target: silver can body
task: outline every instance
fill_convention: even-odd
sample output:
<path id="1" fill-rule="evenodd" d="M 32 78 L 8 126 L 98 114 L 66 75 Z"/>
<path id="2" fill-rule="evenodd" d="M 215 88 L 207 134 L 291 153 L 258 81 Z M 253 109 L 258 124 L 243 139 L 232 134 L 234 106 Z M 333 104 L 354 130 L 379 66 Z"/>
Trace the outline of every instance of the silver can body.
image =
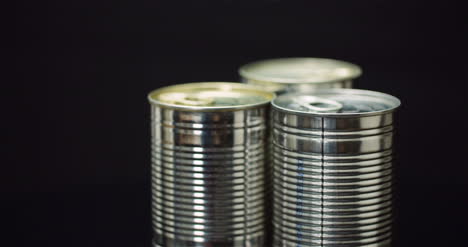
<path id="1" fill-rule="evenodd" d="M 392 231 L 392 180 L 394 117 L 394 111 L 400 104 L 398 100 L 392 96 L 364 90 L 344 89 L 318 90 L 308 95 L 281 95 L 272 102 L 272 136 L 273 204 L 274 246 L 390 246 Z M 299 102 L 303 96 L 307 101 Z"/>
<path id="2" fill-rule="evenodd" d="M 253 62 L 240 67 L 239 72 L 242 82 L 261 86 L 266 90 L 280 94 L 299 92 L 310 92 L 318 89 L 335 88 L 352 88 L 354 79 L 360 76 L 362 72 L 360 67 L 354 64 L 338 60 L 322 58 L 279 58 L 277 59 L 270 59 Z"/>
<path id="3" fill-rule="evenodd" d="M 265 246 L 265 226 L 267 222 L 265 207 L 266 194 L 265 177 L 265 155 L 267 130 L 268 100 L 263 103 L 247 107 L 210 108 L 198 107 L 173 107 L 156 103 L 151 103 L 152 159 L 152 219 L 154 235 L 153 245 L 164 247 L 186 247 L 211 246 L 215 247 L 244 246 Z M 193 101 L 193 97 L 188 97 L 187 100 Z"/>

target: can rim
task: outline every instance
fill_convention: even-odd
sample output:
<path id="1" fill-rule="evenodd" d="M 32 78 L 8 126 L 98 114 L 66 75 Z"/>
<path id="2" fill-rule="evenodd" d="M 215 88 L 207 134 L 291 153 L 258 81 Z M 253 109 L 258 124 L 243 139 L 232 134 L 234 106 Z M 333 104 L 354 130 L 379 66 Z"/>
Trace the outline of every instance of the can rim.
<path id="1" fill-rule="evenodd" d="M 288 57 L 284 58 L 275 58 L 256 61 L 242 65 L 238 70 L 239 75 L 244 78 L 249 80 L 253 80 L 259 83 L 268 83 L 270 82 L 282 84 L 296 84 L 311 83 L 316 84 L 331 83 L 341 81 L 351 80 L 359 77 L 362 73 L 361 67 L 355 64 L 345 61 L 327 58 L 307 57 Z M 349 75 L 337 77 L 333 79 L 321 80 L 308 79 L 300 78 L 287 78 L 276 76 L 259 75 L 259 74 L 252 71 L 252 67 L 264 65 L 267 63 L 273 63 L 293 61 L 298 61 L 298 60 L 319 62 L 323 62 L 334 63 L 338 65 L 341 65 L 349 69 Z"/>
<path id="2" fill-rule="evenodd" d="M 227 110 L 225 111 L 252 108 L 270 103 L 277 95 L 274 93 L 263 90 L 262 87 L 251 85 L 244 84 L 236 82 L 226 82 L 216 81 L 214 82 L 193 82 L 189 83 L 177 84 L 169 86 L 159 88 L 152 91 L 146 96 L 150 104 L 157 105 L 168 108 L 179 109 L 190 111 L 206 111 Z M 177 91 L 177 89 L 203 88 L 204 86 L 208 89 L 220 89 L 220 91 L 229 91 L 235 89 L 242 91 L 250 92 L 254 95 L 262 96 L 264 99 L 254 103 L 246 104 L 223 106 L 196 106 L 186 105 L 171 103 L 164 102 L 158 99 L 157 100 L 157 95 L 166 92 Z"/>
<path id="3" fill-rule="evenodd" d="M 389 94 L 368 90 L 356 89 L 338 88 L 333 89 L 317 89 L 310 93 L 291 93 L 282 95 L 275 99 L 271 101 L 271 104 L 275 110 L 279 110 L 284 112 L 297 114 L 304 115 L 308 115 L 338 117 L 348 117 L 365 116 L 378 115 L 394 111 L 401 106 L 401 101 L 397 98 Z M 306 112 L 298 110 L 289 109 L 276 104 L 276 99 L 288 96 L 290 97 L 294 95 L 318 95 L 322 93 L 336 93 L 352 95 L 362 95 L 374 97 L 379 98 L 384 98 L 388 100 L 391 104 L 389 108 L 387 109 L 377 111 L 354 113 L 348 113 L 326 112 Z"/>

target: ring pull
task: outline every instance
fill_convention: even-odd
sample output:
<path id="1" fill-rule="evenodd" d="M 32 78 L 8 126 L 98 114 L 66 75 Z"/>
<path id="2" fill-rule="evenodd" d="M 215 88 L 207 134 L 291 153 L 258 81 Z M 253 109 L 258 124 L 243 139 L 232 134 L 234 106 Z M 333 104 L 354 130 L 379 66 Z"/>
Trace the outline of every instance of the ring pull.
<path id="1" fill-rule="evenodd" d="M 343 106 L 342 104 L 334 100 L 326 99 L 314 96 L 300 96 L 293 100 L 296 103 L 314 112 L 336 112 L 342 108 Z"/>
<path id="2" fill-rule="evenodd" d="M 193 94 L 189 94 L 182 98 L 174 100 L 176 101 L 176 103 L 189 106 L 204 106 L 211 105 L 214 101 L 215 100 L 211 97 L 201 97 L 201 95 Z"/>

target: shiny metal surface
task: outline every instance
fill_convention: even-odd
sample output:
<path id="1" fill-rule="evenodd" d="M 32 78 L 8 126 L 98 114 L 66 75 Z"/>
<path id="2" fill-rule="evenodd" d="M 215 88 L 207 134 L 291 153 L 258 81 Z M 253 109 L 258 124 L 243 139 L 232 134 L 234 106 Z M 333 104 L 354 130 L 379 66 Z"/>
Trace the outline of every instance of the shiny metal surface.
<path id="1" fill-rule="evenodd" d="M 330 88 L 352 88 L 353 80 L 361 75 L 362 71 L 360 67 L 354 64 L 339 60 L 320 58 L 280 58 L 276 59 L 270 59 L 257 61 L 244 65 L 239 68 L 239 73 L 243 82 L 261 86 L 266 90 L 280 94 L 291 92 L 309 92 L 317 89 Z"/>
<path id="2" fill-rule="evenodd" d="M 393 131 L 393 115 L 400 102 L 392 96 L 371 91 L 347 89 L 325 89 L 308 94 L 291 94 L 281 95 L 272 102 L 271 129 L 272 145 L 271 149 L 273 190 L 273 246 L 391 246 L 392 222 L 392 197 Z M 307 107 L 308 102 L 314 107 Z"/>
<path id="3" fill-rule="evenodd" d="M 245 84 L 217 83 L 199 83 L 173 86 L 154 91 L 149 95 L 151 104 L 152 158 L 152 218 L 154 234 L 153 245 L 163 247 L 194 247 L 265 246 L 266 225 L 268 221 L 265 202 L 267 198 L 268 186 L 265 163 L 268 105 L 274 95 Z"/>

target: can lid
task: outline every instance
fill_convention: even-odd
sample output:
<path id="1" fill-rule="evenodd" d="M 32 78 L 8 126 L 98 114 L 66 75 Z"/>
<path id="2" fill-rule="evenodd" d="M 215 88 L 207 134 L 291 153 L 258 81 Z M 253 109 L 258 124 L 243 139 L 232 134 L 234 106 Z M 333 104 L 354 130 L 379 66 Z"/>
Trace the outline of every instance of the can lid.
<path id="1" fill-rule="evenodd" d="M 244 78 L 251 80 L 262 82 L 271 82 L 288 84 L 291 83 L 326 83 L 353 79 L 361 75 L 362 72 L 360 67 L 354 64 L 347 62 L 338 60 L 321 58 L 278 58 L 258 61 L 244 65 L 239 70 L 239 74 Z"/>
<path id="2" fill-rule="evenodd" d="M 160 88 L 151 92 L 148 96 L 150 103 L 170 107 L 187 109 L 188 110 L 204 110 L 238 109 L 247 108 L 269 103 L 275 97 L 274 93 L 267 92 L 256 86 L 238 83 L 220 82 L 201 82 L 195 83 L 182 84 Z"/>
<path id="3" fill-rule="evenodd" d="M 320 89 L 311 93 L 303 94 L 299 93 L 293 94 L 285 94 L 278 97 L 272 101 L 272 105 L 276 109 L 294 113 L 298 113 L 322 115 L 338 115 L 342 116 L 351 115 L 371 115 L 391 111 L 397 108 L 401 103 L 396 97 L 383 93 L 365 90 L 351 89 L 343 89 Z"/>

